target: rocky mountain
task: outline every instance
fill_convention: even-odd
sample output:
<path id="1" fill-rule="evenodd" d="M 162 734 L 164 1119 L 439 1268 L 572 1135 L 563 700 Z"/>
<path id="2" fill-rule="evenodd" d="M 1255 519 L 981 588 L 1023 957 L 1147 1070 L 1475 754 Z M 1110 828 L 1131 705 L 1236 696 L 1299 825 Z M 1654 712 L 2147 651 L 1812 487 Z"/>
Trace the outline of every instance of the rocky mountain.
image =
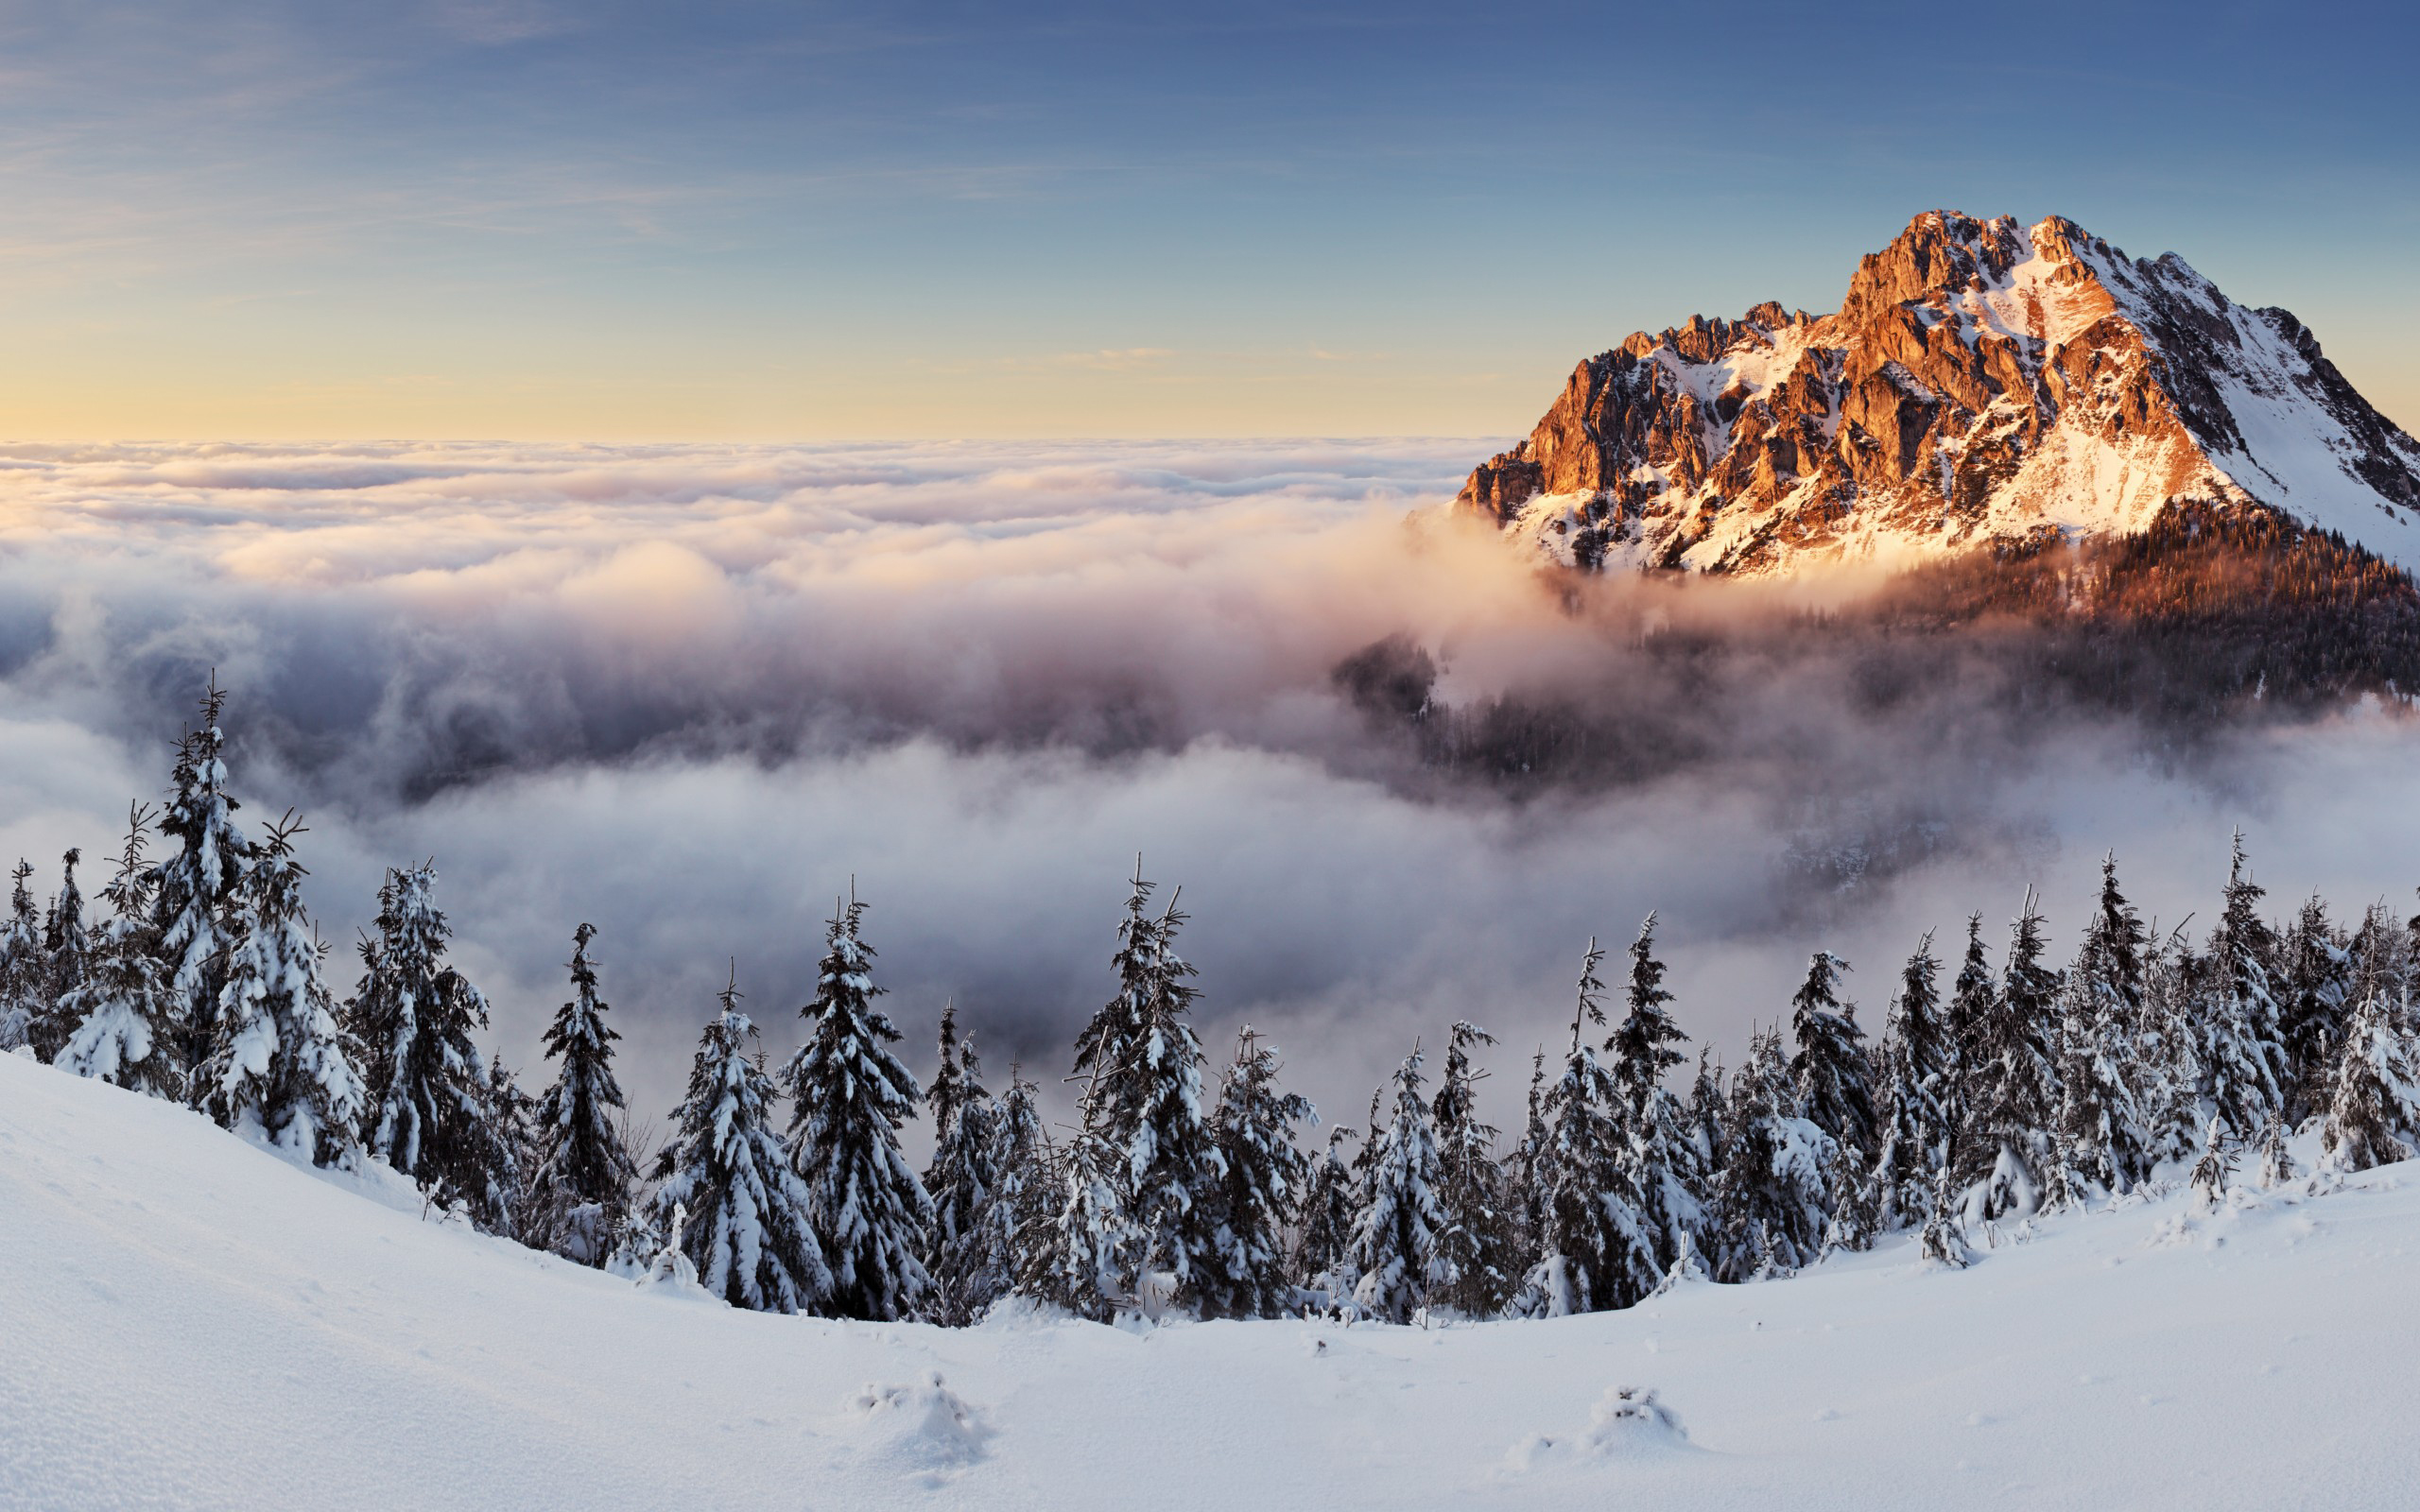
<path id="1" fill-rule="evenodd" d="M 1753 576 L 1784 574 L 1820 558 L 1920 563 L 1972 552 L 2178 532 L 2178 523 L 2268 514 L 2273 525 L 2356 546 L 2408 572 L 2420 567 L 2420 444 L 2364 402 L 2290 312 L 2237 304 L 2173 253 L 2138 261 L 2063 217 L 2032 226 L 1939 210 L 1920 215 L 1885 249 L 1861 259 L 1838 313 L 1818 317 L 1760 303 L 1737 320 L 1698 318 L 1583 360 L 1527 440 L 1476 468 L 1459 500 L 1562 563 Z"/>

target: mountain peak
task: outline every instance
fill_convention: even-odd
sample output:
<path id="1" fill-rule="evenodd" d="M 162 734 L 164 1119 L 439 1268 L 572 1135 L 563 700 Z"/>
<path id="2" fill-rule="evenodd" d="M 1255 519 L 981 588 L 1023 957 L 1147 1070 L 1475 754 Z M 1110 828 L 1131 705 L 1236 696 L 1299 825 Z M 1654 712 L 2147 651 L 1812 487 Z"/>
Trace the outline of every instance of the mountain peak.
<path id="1" fill-rule="evenodd" d="M 1563 561 L 1751 575 L 1784 574 L 1818 558 L 1923 558 L 2014 540 L 2139 533 L 2179 506 L 2272 509 L 2350 539 L 2407 569 L 2420 565 L 2420 444 L 2376 412 L 2325 360 L 2310 332 L 2286 311 L 2238 306 L 2174 253 L 2140 262 L 2064 216 L 2032 225 L 1944 209 L 1919 214 L 1889 246 L 1861 259 L 1837 313 L 1818 318 L 1760 303 L 1737 320 L 1697 317 L 1656 335 L 1638 333 L 1579 366 L 1528 440 L 1477 468 L 1460 499 Z"/>

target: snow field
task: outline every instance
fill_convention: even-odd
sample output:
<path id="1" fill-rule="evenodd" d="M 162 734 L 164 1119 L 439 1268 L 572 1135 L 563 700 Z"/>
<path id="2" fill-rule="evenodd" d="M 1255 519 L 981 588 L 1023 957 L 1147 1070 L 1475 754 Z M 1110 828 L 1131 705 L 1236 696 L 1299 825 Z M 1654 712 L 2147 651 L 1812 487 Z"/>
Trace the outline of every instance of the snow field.
<path id="1" fill-rule="evenodd" d="M 1012 1310 L 967 1332 L 739 1313 L 668 1287 L 644 1288 L 422 1216 L 417 1193 L 387 1172 L 335 1177 L 294 1165 L 168 1104 L 0 1056 L 0 1507 L 1513 1507 L 1607 1504 L 1689 1507 L 2402 1508 L 2419 1486 L 2420 1191 L 2409 1163 L 2363 1174 L 2331 1193 L 2238 1194 L 2234 1209 L 2203 1215 L 2186 1195 L 2048 1223 L 1961 1273 L 1923 1269 L 1904 1239 L 1760 1286 L 1691 1285 L 1622 1314 L 1428 1329 L 1305 1322 L 1181 1324 L 1130 1332 Z"/>

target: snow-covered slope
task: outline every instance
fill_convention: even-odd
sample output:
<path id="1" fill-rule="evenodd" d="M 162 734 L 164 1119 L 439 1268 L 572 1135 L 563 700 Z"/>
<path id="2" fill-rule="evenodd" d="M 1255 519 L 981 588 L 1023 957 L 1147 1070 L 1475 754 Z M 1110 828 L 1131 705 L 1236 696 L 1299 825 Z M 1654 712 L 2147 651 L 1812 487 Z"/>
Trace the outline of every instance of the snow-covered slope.
<path id="1" fill-rule="evenodd" d="M 1413 1507 L 1606 1504 L 1722 1507 L 2404 1507 L 2420 1479 L 2420 1189 L 2409 1165 L 2372 1172 L 2326 1196 L 2267 1194 L 2217 1217 L 2193 1214 L 2183 1198 L 2054 1223 L 1961 1273 L 1921 1270 L 1900 1244 L 1785 1281 L 1732 1289 L 1697 1285 L 1621 1314 L 1426 1330 L 1295 1322 L 1171 1326 L 1142 1333 L 1020 1314 L 962 1332 L 752 1314 L 622 1282 L 422 1218 L 406 1189 L 300 1170 L 168 1105 L 0 1056 L 0 1506 L 16 1507 Z M 1616 1411 L 1611 1388 L 1651 1389 L 1681 1430 Z"/>
<path id="2" fill-rule="evenodd" d="M 1744 575 L 1780 575 L 1819 558 L 1923 558 L 2054 528 L 2068 536 L 2140 532 L 2170 504 L 2265 507 L 2342 535 L 2407 570 L 2420 566 L 2420 444 L 2370 407 L 2326 359 L 2309 332 L 2286 310 L 2238 306 L 2173 253 L 2139 262 L 2060 217 L 2031 227 L 1939 211 L 1918 216 L 1892 246 L 1863 260 L 1837 314 L 1817 318 L 1760 304 L 1738 322 L 1700 318 L 1582 361 L 1530 438 L 1476 469 L 1461 500 L 1563 562 L 1664 566 Z"/>

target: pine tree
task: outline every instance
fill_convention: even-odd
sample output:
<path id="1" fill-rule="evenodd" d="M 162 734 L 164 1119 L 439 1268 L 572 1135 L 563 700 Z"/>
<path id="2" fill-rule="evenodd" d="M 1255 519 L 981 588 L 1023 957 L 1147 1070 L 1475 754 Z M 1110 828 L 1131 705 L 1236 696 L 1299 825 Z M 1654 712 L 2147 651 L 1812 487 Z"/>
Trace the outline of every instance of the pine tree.
<path id="1" fill-rule="evenodd" d="M 1397 1071 L 1395 1114 L 1386 1129 L 1374 1171 L 1371 1198 L 1355 1224 L 1352 1255 L 1359 1278 L 1355 1294 L 1357 1302 L 1375 1316 L 1401 1324 L 1426 1302 L 1432 1288 L 1451 1279 L 1437 1245 L 1446 1220 L 1437 1194 L 1443 1172 L 1426 1107 L 1420 1096 L 1422 1054 L 1416 1046 Z"/>
<path id="2" fill-rule="evenodd" d="M 1970 1191 L 1983 1219 L 2036 1209 L 2048 1159 L 2060 1095 L 2055 1057 L 2060 974 L 2043 965 L 2043 920 L 2030 887 L 2014 928 L 1999 991 L 1979 1014 L 1969 1055 L 1971 1091 L 1966 1127 L 1961 1133 L 1959 1183 Z"/>
<path id="3" fill-rule="evenodd" d="M 2279 990 L 2280 1034 L 2286 1056 L 2286 1122 L 2296 1126 L 2324 1112 L 2330 1090 L 2330 1081 L 2347 1015 L 2351 962 L 2350 945 L 2330 923 L 2324 902 L 2316 894 L 2305 902 L 2282 944 Z"/>
<path id="4" fill-rule="evenodd" d="M 4 934 L 0 934 L 0 1054 L 29 1046 L 33 1022 L 44 1007 L 43 999 L 48 965 L 42 950 L 40 919 L 26 883 L 34 868 L 21 857 L 12 873 L 11 914 Z"/>
<path id="5" fill-rule="evenodd" d="M 213 676 L 201 700 L 201 724 L 180 743 L 170 796 L 160 821 L 164 836 L 178 842 L 178 851 L 163 860 L 155 878 L 154 905 L 162 954 L 170 987 L 182 1005 L 183 1052 L 187 1068 L 198 1072 L 217 1046 L 216 1019 L 228 965 L 236 949 L 237 897 L 254 848 L 233 817 L 242 806 L 228 795 L 222 718 L 226 697 Z M 189 1085 L 192 1096 L 203 1095 L 206 1081 L 197 1074 Z"/>
<path id="6" fill-rule="evenodd" d="M 2374 907 L 2356 955 L 2356 1005 L 2341 1040 L 2322 1133 L 2328 1167 L 2348 1173 L 2411 1158 L 2420 1141 L 2420 1079 L 2415 1079 L 2402 932 Z"/>
<path id="7" fill-rule="evenodd" d="M 182 1099 L 183 1071 L 173 1039 L 179 1019 L 156 956 L 155 928 L 150 918 L 147 875 L 143 864 L 149 811 L 138 804 L 130 806 L 130 829 L 117 873 L 102 894 L 112 912 L 84 982 L 60 1003 L 60 1017 L 74 1026 L 56 1062 L 76 1074 L 168 1099 Z"/>
<path id="8" fill-rule="evenodd" d="M 2272 978 L 2275 936 L 2256 910 L 2264 890 L 2250 881 L 2239 830 L 2234 836 L 2221 918 L 2209 941 L 2210 976 L 2202 1008 L 2202 1098 L 2208 1114 L 2222 1120 L 2229 1139 L 2238 1143 L 2256 1136 L 2270 1115 L 2284 1107 L 2282 1085 L 2290 1079 Z"/>
<path id="9" fill-rule="evenodd" d="M 1717 1183 L 1714 1222 L 1706 1247 L 1718 1280 L 1740 1280 L 1791 1272 L 1820 1258 L 1833 1191 L 1832 1170 L 1840 1158 L 1837 1141 L 1800 1113 L 1798 1088 L 1784 1056 L 1777 1029 L 1752 1034 L 1749 1057 L 1731 1079 L 1726 1101 L 1723 1139 L 1725 1157 Z"/>
<path id="10" fill-rule="evenodd" d="M 935 1320 L 955 1326 L 970 1322 L 998 1295 L 989 1280 L 994 1259 L 983 1220 L 999 1183 L 998 1137 L 994 1122 L 996 1109 L 980 1081 L 979 1058 L 971 1037 L 961 1044 L 956 1030 L 954 1002 L 947 1002 L 940 1023 L 940 1065 L 925 1094 L 936 1126 L 935 1151 L 922 1180 L 934 1208 L 925 1260 L 932 1283 L 925 1309 Z"/>
<path id="11" fill-rule="evenodd" d="M 1036 1088 L 1012 1063 L 1008 1092 L 998 1100 L 961 1108 L 961 1119 L 981 1108 L 979 1123 L 991 1142 L 983 1162 L 992 1174 L 984 1200 L 973 1210 L 969 1227 L 960 1232 L 937 1278 L 941 1321 L 972 1322 L 1015 1288 L 1028 1246 L 1049 1220 L 1048 1148 L 1036 1100 Z M 976 1073 L 974 1048 L 970 1040 L 962 1052 L 971 1082 Z"/>
<path id="12" fill-rule="evenodd" d="M 2189 1174 L 2189 1182 L 2202 1205 L 2214 1210 L 2222 1202 L 2234 1172 L 2235 1157 L 2226 1135 L 2223 1120 L 2214 1114 L 2206 1125 L 2203 1151 Z"/>
<path id="13" fill-rule="evenodd" d="M 1933 935 L 1927 931 L 1905 965 L 1899 988 L 1888 1007 L 1885 1049 L 1880 1057 L 1879 1143 L 1873 1169 L 1878 1231 L 1920 1222 L 1928 1216 L 1955 1128 L 1953 1108 L 1961 1051 L 1939 990 L 1940 963 L 1933 954 Z"/>
<path id="14" fill-rule="evenodd" d="M 85 920 L 82 896 L 75 874 L 81 851 L 72 848 L 64 852 L 62 884 L 48 911 L 43 929 L 44 973 L 38 1009 L 32 1020 L 27 1039 L 40 1059 L 54 1063 L 78 1021 L 65 1005 L 78 1000 L 91 971 L 91 944 Z"/>
<path id="15" fill-rule="evenodd" d="M 365 1050 L 371 1153 L 417 1182 L 441 1209 L 462 1204 L 480 1228 L 500 1233 L 509 1226 L 513 1191 L 513 1154 L 489 1117 L 489 1073 L 471 1031 L 487 1026 L 489 1006 L 483 995 L 442 958 L 451 929 L 433 902 L 434 866 L 389 869 L 381 889 L 376 936 L 361 941 L 364 974 L 346 1012 L 351 1029 Z"/>
<path id="16" fill-rule="evenodd" d="M 1350 1257 L 1353 1224 L 1360 1209 L 1361 1185 L 1340 1145 L 1360 1136 L 1341 1126 L 1331 1129 L 1324 1151 L 1310 1162 L 1299 1215 L 1291 1269 L 1296 1284 L 1305 1290 L 1326 1293 L 1332 1298 L 1348 1295 L 1358 1279 L 1352 1271 Z"/>
<path id="17" fill-rule="evenodd" d="M 300 887 L 306 870 L 295 860 L 292 840 L 302 831 L 290 813 L 259 843 L 235 899 L 234 950 L 227 961 L 216 1014 L 216 1048 L 203 1069 L 202 1107 L 223 1126 L 259 1138 L 326 1166 L 350 1167 L 358 1155 L 367 1094 L 320 973 L 324 951 L 302 905 Z"/>
<path id="18" fill-rule="evenodd" d="M 1667 967 L 1652 953 L 1656 916 L 1651 912 L 1630 948 L 1625 1016 L 1607 1042 L 1613 1079 L 1618 1091 L 1623 1144 L 1619 1160 L 1622 1190 L 1632 1197 L 1660 1276 L 1668 1274 L 1703 1227 L 1707 1171 L 1690 1133 L 1687 1110 L 1664 1083 L 1668 1073 L 1685 1059 L 1674 1046 L 1687 1040 L 1665 1006 L 1675 999 L 1662 985 Z"/>
<path id="19" fill-rule="evenodd" d="M 1201 1069 L 1204 1057 L 1188 1016 L 1199 992 L 1186 980 L 1197 973 L 1174 950 L 1175 936 L 1187 919 L 1172 900 L 1155 919 L 1147 913 L 1152 885 L 1141 878 L 1139 862 L 1114 964 L 1119 974 L 1119 992 L 1094 1019 L 1078 1041 L 1077 1073 L 1098 1077 L 1086 1100 L 1086 1134 L 1104 1142 L 1124 1167 L 1101 1173 L 1120 1187 L 1140 1266 L 1174 1276 L 1179 1298 L 1198 1304 L 1202 1285 L 1216 1275 L 1216 1195 L 1224 1176 L 1202 1102 Z"/>
<path id="20" fill-rule="evenodd" d="M 1538 1163 L 1543 1254 L 1525 1280 L 1525 1311 L 1559 1315 L 1626 1306 L 1652 1291 L 1661 1279 L 1651 1240 L 1624 1186 L 1621 1165 L 1626 1143 L 1620 1123 L 1621 1091 L 1582 1038 L 1587 1025 L 1603 1026 L 1602 983 L 1596 974 L 1604 954 L 1592 936 L 1583 959 L 1570 1046 L 1563 1074 L 1542 1100 L 1547 1139 Z"/>
<path id="21" fill-rule="evenodd" d="M 1839 974 L 1849 970 L 1847 963 L 1830 953 L 1819 951 L 1810 957 L 1806 978 L 1792 998 L 1792 1030 L 1797 1048 L 1789 1066 L 1802 1115 L 1839 1144 L 1842 1160 L 1856 1170 L 1869 1166 L 1876 1143 L 1873 1074 L 1852 1005 L 1839 997 Z"/>
<path id="22" fill-rule="evenodd" d="M 1475 1087 L 1488 1074 L 1472 1069 L 1471 1053 L 1475 1046 L 1495 1044 L 1494 1037 L 1466 1022 L 1456 1022 L 1450 1032 L 1444 1073 L 1431 1106 L 1442 1172 L 1438 1196 L 1445 1223 L 1437 1242 L 1447 1279 L 1438 1286 L 1436 1300 L 1469 1316 L 1491 1316 L 1504 1307 L 1514 1285 L 1511 1243 L 1515 1220 L 1505 1209 L 1500 1170 L 1491 1153 L 1498 1130 L 1478 1119 Z"/>
<path id="23" fill-rule="evenodd" d="M 1132 1298 L 1138 1241 L 1126 1209 L 1121 1154 L 1101 1138 L 1079 1126 L 1054 1166 L 1058 1201 L 1020 1257 L 1019 1290 L 1095 1321 L 1107 1322 Z"/>
<path id="24" fill-rule="evenodd" d="M 2141 1070 L 2138 1107 L 2149 1140 L 2147 1158 L 2152 1164 L 2191 1155 L 2201 1140 L 2202 1034 L 2198 1017 L 2206 968 L 2186 937 L 2191 916 L 2162 936 L 2154 931 L 2154 944 L 2146 961 L 2143 1010 L 2134 1047 Z"/>
<path id="25" fill-rule="evenodd" d="M 532 1115 L 538 1137 L 532 1185 L 538 1209 L 537 1239 L 547 1247 L 584 1265 L 603 1266 L 625 1223 L 637 1173 L 614 1116 L 626 1106 L 613 1068 L 613 1043 L 621 1037 L 603 1022 L 609 1006 L 598 995 L 598 976 L 587 950 L 596 932 L 585 921 L 574 930 L 575 953 L 567 967 L 575 996 L 562 1005 L 542 1041 L 546 1057 L 559 1062 L 556 1079 L 538 1102 Z"/>
<path id="26" fill-rule="evenodd" d="M 1203 1288 L 1207 1309 L 1235 1317 L 1276 1316 L 1287 1301 L 1285 1230 L 1304 1194 L 1311 1163 L 1294 1143 L 1295 1125 L 1318 1120 L 1315 1108 L 1302 1094 L 1278 1091 L 1275 1078 L 1281 1067 L 1276 1052 L 1248 1025 L 1240 1032 L 1236 1058 L 1226 1074 L 1214 1121 L 1216 1143 L 1226 1174 L 1219 1203 L 1216 1277 Z"/>
<path id="27" fill-rule="evenodd" d="M 1542 1108 L 1545 1087 L 1543 1045 L 1533 1053 L 1532 1075 L 1528 1088 L 1523 1133 L 1504 1165 L 1504 1179 L 1508 1192 L 1508 1208 L 1513 1238 L 1510 1252 L 1517 1257 L 1543 1254 L 1545 1220 L 1540 1183 L 1541 1167 L 1548 1137 Z"/>
<path id="28" fill-rule="evenodd" d="M 2141 1111 L 2137 1087 L 2142 1072 L 2135 1040 L 2144 1017 L 2146 928 L 2118 887 L 2113 854 L 2103 856 L 2101 891 L 2095 915 L 2059 995 L 2061 1107 L 2045 1197 L 2051 1206 L 2081 1206 L 2097 1191 L 2121 1194 L 2146 1176 L 2153 1164 L 2152 1135 Z"/>
<path id="29" fill-rule="evenodd" d="M 881 991 L 871 979 L 873 952 L 860 937 L 864 903 L 851 899 L 830 919 L 815 999 L 800 1011 L 809 1023 L 807 1041 L 790 1061 L 783 1078 L 794 1102 L 790 1126 L 791 1160 L 808 1194 L 810 1217 L 822 1240 L 833 1284 L 828 1305 L 839 1316 L 887 1321 L 909 1317 L 930 1280 L 920 1257 L 934 1215 L 930 1199 L 899 1147 L 897 1131 L 921 1094 L 914 1076 L 886 1046 L 901 1035 L 872 1002 Z"/>
<path id="30" fill-rule="evenodd" d="M 521 1088 L 517 1074 L 497 1055 L 486 1058 L 487 1074 L 482 1122 L 503 1152 L 502 1179 L 504 1218 L 498 1230 L 535 1249 L 551 1246 L 557 1227 L 554 1195 L 540 1180 L 545 1144 L 536 1118 L 537 1100 Z"/>
<path id="31" fill-rule="evenodd" d="M 649 1206 L 653 1222 L 694 1264 L 700 1285 L 733 1306 L 789 1314 L 818 1311 L 832 1293 L 833 1280 L 808 1211 L 808 1193 L 793 1172 L 769 1118 L 776 1089 L 748 1048 L 756 1032 L 738 1007 L 735 971 L 732 983 L 718 996 L 719 1013 L 706 1023 L 683 1101 L 672 1115 L 673 1130 L 653 1172 L 659 1185 Z"/>

